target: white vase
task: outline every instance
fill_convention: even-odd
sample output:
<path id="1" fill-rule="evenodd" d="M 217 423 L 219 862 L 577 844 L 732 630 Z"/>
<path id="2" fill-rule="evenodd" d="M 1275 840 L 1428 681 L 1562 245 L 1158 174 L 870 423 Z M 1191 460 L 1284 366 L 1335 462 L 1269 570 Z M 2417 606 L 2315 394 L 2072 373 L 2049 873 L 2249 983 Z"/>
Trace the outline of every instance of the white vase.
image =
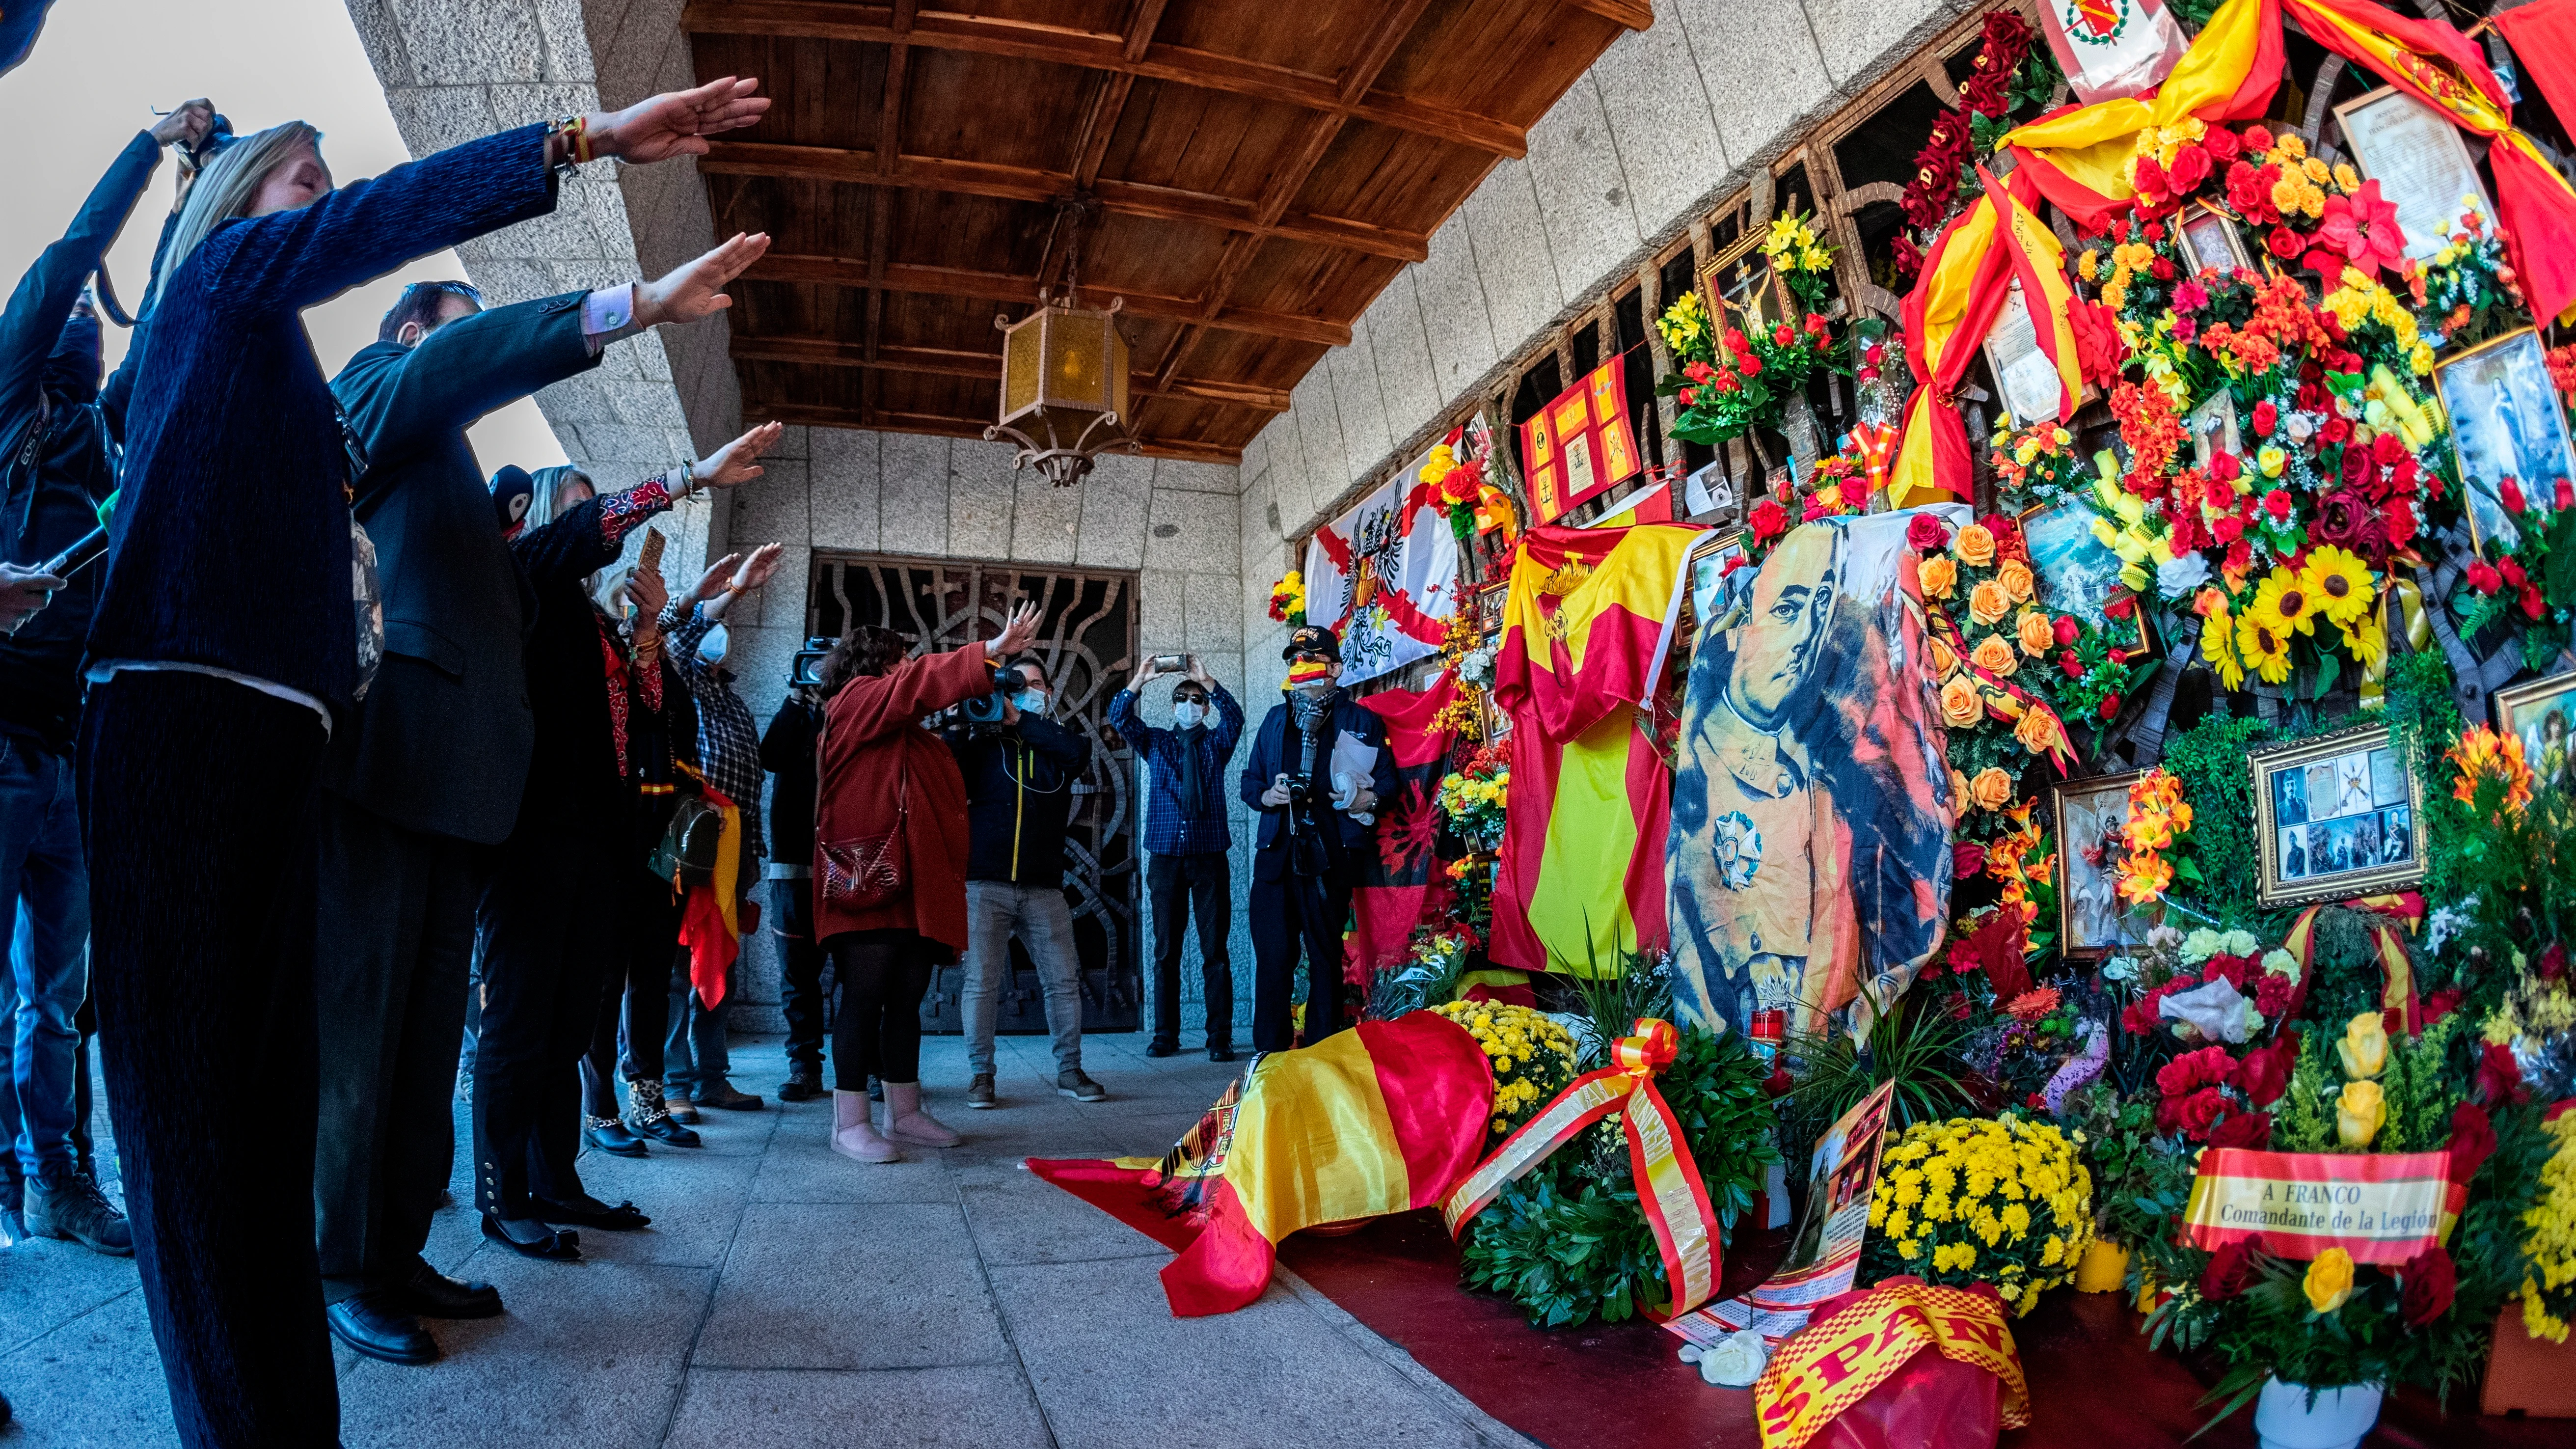
<path id="1" fill-rule="evenodd" d="M 2355 1449 L 2376 1423 L 2385 1390 L 2379 1385 L 2359 1385 L 2316 1390 L 2312 1404 L 2308 1387 L 2271 1378 L 2266 1381 L 2258 1397 L 2254 1425 L 2263 1449 Z"/>

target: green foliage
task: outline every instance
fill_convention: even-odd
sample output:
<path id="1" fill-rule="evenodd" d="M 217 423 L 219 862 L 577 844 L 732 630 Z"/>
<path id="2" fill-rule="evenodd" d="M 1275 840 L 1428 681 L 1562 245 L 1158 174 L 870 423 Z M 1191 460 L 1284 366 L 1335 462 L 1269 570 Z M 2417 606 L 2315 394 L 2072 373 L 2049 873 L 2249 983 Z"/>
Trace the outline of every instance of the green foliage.
<path id="1" fill-rule="evenodd" d="M 2287 1089 L 2274 1110 L 2273 1145 L 2276 1150 L 2295 1153 L 2314 1153 L 2329 1150 L 2335 1142 L 2334 1115 L 2330 1104 L 2338 1088 L 2327 1085 L 2339 1082 L 2339 1075 L 2325 1046 L 2323 1033 L 2311 1030 L 2302 1034 L 2302 1049 Z"/>
<path id="2" fill-rule="evenodd" d="M 2072 1096 L 2062 1117 L 2083 1134 L 2085 1160 L 2094 1177 L 2098 1236 L 2117 1245 L 2131 1246 L 2168 1234 L 2183 1210 L 2196 1171 L 2194 1157 L 2177 1137 L 2159 1137 L 2155 1128 L 2155 1107 L 2151 1096 L 2122 1100 L 2110 1083 L 2098 1083 Z"/>
<path id="3" fill-rule="evenodd" d="M 2274 737 L 2274 727 L 2259 718 L 2232 718 L 2218 713 L 2168 740 L 2161 766 L 2179 777 L 2195 814 L 2191 830 L 2177 840 L 2177 855 L 2186 855 L 2199 869 L 2200 887 L 2191 893 L 2195 905 L 2221 926 L 2243 925 L 2256 917 L 2257 866 L 2254 835 L 2255 803 L 2247 749 Z"/>
<path id="4" fill-rule="evenodd" d="M 1463 1281 L 1467 1287 L 1502 1294 L 1519 1306 L 1534 1326 L 1550 1328 L 1626 1320 L 1645 1306 L 1665 1304 L 1670 1296 L 1658 1246 L 1642 1212 L 1623 1146 L 1611 1172 L 1588 1145 L 1601 1128 L 1563 1147 L 1511 1186 L 1470 1223 L 1461 1245 Z M 1729 1230 L 1760 1199 L 1769 1166 L 1780 1158 L 1773 1107 L 1761 1088 L 1768 1069 L 1735 1032 L 1720 1037 L 1694 1026 L 1683 1030 L 1678 1055 L 1655 1082 L 1682 1130 L 1723 1228 Z"/>
<path id="5" fill-rule="evenodd" d="M 1935 1121 L 1974 1111 L 1960 1078 L 1968 1029 L 1920 990 L 1896 1001 L 1873 1019 L 1864 1044 L 1842 1033 L 1792 1036 L 1782 1049 L 1796 1080 L 1788 1098 L 1791 1141 L 1802 1146 L 1821 1138 L 1833 1122 L 1884 1083 L 1895 1083 L 1887 1125 L 1891 1135 L 1918 1121 Z"/>

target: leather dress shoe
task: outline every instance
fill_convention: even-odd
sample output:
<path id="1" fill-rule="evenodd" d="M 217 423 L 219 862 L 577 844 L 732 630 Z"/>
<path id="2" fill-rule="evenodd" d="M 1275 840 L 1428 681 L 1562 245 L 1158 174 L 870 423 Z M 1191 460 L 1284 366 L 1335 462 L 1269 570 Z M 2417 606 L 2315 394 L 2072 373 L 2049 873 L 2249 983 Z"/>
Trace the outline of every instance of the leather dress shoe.
<path id="1" fill-rule="evenodd" d="M 629 1130 L 638 1137 L 654 1139 L 671 1145 L 694 1148 L 702 1146 L 700 1135 L 665 1112 L 647 1119 L 631 1120 L 626 1124 Z"/>
<path id="2" fill-rule="evenodd" d="M 1150 1058 L 1167 1058 L 1177 1055 L 1180 1049 L 1176 1041 L 1156 1039 L 1149 1042 L 1145 1049 L 1145 1055 Z"/>
<path id="3" fill-rule="evenodd" d="M 504 1311 L 499 1291 L 487 1283 L 463 1281 L 443 1274 L 422 1259 L 408 1283 L 386 1295 L 390 1303 L 416 1316 L 443 1319 L 473 1319 L 499 1316 Z"/>
<path id="4" fill-rule="evenodd" d="M 402 1310 L 387 1293 L 363 1293 L 326 1306 L 326 1321 L 333 1336 L 360 1354 L 391 1363 L 406 1365 L 428 1364 L 440 1356 L 436 1342 L 411 1313 Z"/>
<path id="5" fill-rule="evenodd" d="M 547 1223 L 536 1219 L 504 1219 L 488 1211 L 481 1216 L 481 1228 L 485 1237 L 523 1256 L 544 1260 L 571 1261 L 580 1258 L 577 1232 L 556 1230 Z"/>
<path id="6" fill-rule="evenodd" d="M 618 1118 L 585 1118 L 584 1138 L 593 1149 L 612 1155 L 633 1158 L 647 1157 L 649 1153 L 648 1145 Z"/>
<path id="7" fill-rule="evenodd" d="M 611 1231 L 630 1231 L 642 1229 L 652 1220 L 629 1201 L 610 1207 L 597 1198 L 585 1196 L 580 1202 L 561 1203 L 543 1199 L 535 1199 L 531 1204 L 539 1218 L 549 1223 L 568 1223 L 576 1226 Z"/>
<path id="8" fill-rule="evenodd" d="M 778 1096 L 782 1101 L 794 1103 L 812 1100 L 826 1095 L 826 1090 L 821 1084 L 817 1070 L 800 1064 L 792 1069 L 790 1077 L 778 1087 Z"/>
<path id="9" fill-rule="evenodd" d="M 1237 1059 L 1234 1049 L 1228 1044 L 1210 1044 L 1207 1049 L 1207 1059 L 1212 1062 L 1221 1063 L 1231 1063 Z"/>
<path id="10" fill-rule="evenodd" d="M 743 1092 L 727 1083 L 719 1083 L 713 1087 L 701 1089 L 694 1099 L 700 1106 L 729 1111 L 761 1111 L 766 1105 L 760 1095 Z"/>

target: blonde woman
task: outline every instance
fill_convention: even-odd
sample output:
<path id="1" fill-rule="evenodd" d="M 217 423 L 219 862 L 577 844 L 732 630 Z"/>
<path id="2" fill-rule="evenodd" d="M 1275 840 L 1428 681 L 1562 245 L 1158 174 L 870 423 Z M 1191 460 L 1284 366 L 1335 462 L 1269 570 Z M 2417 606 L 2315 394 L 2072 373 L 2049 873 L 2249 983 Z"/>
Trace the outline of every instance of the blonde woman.
<path id="1" fill-rule="evenodd" d="M 704 136 L 752 123 L 767 106 L 749 81 L 726 80 L 627 109 L 505 131 L 336 191 L 313 127 L 291 121 L 228 146 L 192 185 L 155 278 L 127 426 L 123 496 L 86 665 L 92 688 L 81 748 L 92 872 L 94 996 L 145 1301 L 166 1372 L 178 1437 L 189 1446 L 329 1446 L 338 1443 L 337 1398 L 317 1268 L 312 1189 L 317 1112 L 312 797 L 331 729 L 362 694 L 378 645 L 369 553 L 348 509 L 354 469 L 300 310 L 423 256 L 553 209 L 558 168 L 603 155 L 641 163 L 707 150 Z"/>

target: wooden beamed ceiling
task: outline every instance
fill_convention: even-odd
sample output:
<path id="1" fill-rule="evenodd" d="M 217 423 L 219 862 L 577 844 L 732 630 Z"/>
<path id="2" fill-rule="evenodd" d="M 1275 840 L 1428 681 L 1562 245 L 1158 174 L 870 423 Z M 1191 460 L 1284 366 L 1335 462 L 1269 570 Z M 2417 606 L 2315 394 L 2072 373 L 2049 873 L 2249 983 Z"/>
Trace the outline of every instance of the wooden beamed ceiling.
<path id="1" fill-rule="evenodd" d="M 1651 0 L 955 0 L 972 9 L 830 0 L 691 0 L 682 13 L 698 76 L 757 75 L 777 103 L 760 127 L 700 158 L 718 231 L 769 231 L 773 251 L 737 284 L 731 332 L 747 418 L 978 437 L 998 411 L 999 312 L 1016 319 L 1063 281 L 1068 248 L 1077 246 L 1083 304 L 1118 302 L 1130 350 L 1132 431 L 1154 455 L 1232 462 L 1329 347 L 1349 344 L 1353 322 L 1502 157 L 1524 155 L 1527 131 L 1622 31 L 1651 23 Z M 1076 200 L 1091 219 L 1078 229 L 1057 219 Z"/>

